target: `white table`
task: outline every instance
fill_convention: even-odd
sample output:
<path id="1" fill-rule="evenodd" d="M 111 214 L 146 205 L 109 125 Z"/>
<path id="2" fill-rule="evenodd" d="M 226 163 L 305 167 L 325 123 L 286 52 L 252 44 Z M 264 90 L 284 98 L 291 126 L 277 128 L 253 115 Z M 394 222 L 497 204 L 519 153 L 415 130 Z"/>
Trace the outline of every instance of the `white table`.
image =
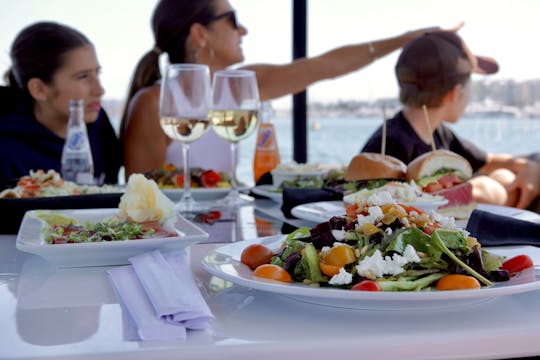
<path id="1" fill-rule="evenodd" d="M 285 359 L 295 358 L 316 359 L 358 358 L 405 359 L 488 359 L 540 355 L 540 291 L 497 298 L 479 304 L 437 311 L 381 311 L 349 310 L 308 304 L 293 299 L 236 286 L 211 276 L 201 268 L 200 259 L 217 244 L 194 245 L 190 250 L 192 268 L 200 287 L 216 318 L 209 330 L 189 332 L 186 341 L 140 342 L 124 340 L 122 312 L 104 272 L 105 268 L 58 269 L 36 256 L 20 252 L 15 247 L 15 235 L 2 235 L 0 239 L 0 358 L 109 359 Z"/>

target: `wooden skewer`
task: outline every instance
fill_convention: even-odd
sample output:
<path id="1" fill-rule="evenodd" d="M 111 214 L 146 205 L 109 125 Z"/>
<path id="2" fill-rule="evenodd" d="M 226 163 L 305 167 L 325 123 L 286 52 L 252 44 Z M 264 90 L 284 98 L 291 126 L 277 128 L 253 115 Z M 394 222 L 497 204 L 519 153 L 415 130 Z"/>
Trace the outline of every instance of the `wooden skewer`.
<path id="1" fill-rule="evenodd" d="M 431 141 L 432 151 L 436 151 L 435 142 L 434 144 L 433 134 L 431 128 L 431 126 L 427 109 L 426 105 L 424 105 L 422 106 L 424 114 L 424 115 L 426 122 L 427 128 L 431 138 Z"/>
<path id="2" fill-rule="evenodd" d="M 385 156 L 386 142 L 386 106 L 384 102 L 383 105 L 383 109 L 382 107 L 383 115 L 383 121 L 382 134 L 382 138 L 381 153 L 383 157 Z"/>

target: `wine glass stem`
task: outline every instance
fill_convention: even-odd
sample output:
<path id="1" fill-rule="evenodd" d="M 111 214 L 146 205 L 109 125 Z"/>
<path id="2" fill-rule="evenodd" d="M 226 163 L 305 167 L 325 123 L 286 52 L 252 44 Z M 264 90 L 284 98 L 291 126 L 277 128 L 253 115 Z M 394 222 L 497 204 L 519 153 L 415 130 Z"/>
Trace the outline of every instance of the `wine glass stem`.
<path id="1" fill-rule="evenodd" d="M 237 162 L 237 142 L 232 142 L 230 146 L 231 148 L 231 162 L 232 166 L 231 181 L 231 193 L 236 199 L 238 192 L 238 188 L 236 180 L 236 174 L 237 168 L 236 170 Z"/>
<path id="2" fill-rule="evenodd" d="M 191 178 L 189 164 L 189 147 L 190 147 L 189 143 L 182 143 L 183 166 L 183 171 L 184 179 L 182 201 L 184 204 L 186 210 L 188 210 L 193 201 L 191 194 L 190 188 Z"/>

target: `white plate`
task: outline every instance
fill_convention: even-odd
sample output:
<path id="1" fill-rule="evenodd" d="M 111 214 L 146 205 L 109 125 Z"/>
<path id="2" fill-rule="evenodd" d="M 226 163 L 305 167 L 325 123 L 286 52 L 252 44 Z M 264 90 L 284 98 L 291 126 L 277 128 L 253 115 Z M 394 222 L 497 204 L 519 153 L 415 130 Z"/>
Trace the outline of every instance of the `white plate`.
<path id="1" fill-rule="evenodd" d="M 253 188 L 252 187 L 252 192 L 255 194 L 267 197 L 272 200 L 278 203 L 282 203 L 283 199 L 282 191 L 277 192 L 271 190 L 275 190 L 277 189 L 275 186 L 271 185 L 260 185 Z"/>
<path id="2" fill-rule="evenodd" d="M 396 310 L 418 310 L 447 308 L 483 302 L 499 296 L 521 293 L 540 289 L 540 273 L 535 273 L 535 269 L 527 269 L 509 281 L 498 283 L 491 287 L 474 290 L 446 291 L 390 292 L 374 292 L 356 291 L 334 288 L 319 288 L 297 283 L 292 284 L 261 280 L 253 278 L 251 269 L 239 261 L 242 250 L 251 243 L 261 243 L 273 249 L 278 249 L 285 236 L 275 236 L 228 244 L 212 251 L 203 258 L 202 263 L 205 269 L 213 275 L 240 285 L 263 291 L 281 294 L 303 301 L 321 305 L 357 309 Z M 497 247 L 489 250 L 500 255 L 514 256 L 516 254 L 527 253 L 535 262 L 540 263 L 540 249 L 529 246 L 519 247 Z"/>
<path id="3" fill-rule="evenodd" d="M 317 202 L 302 204 L 291 209 L 291 214 L 300 219 L 319 223 L 327 221 L 333 216 L 343 216 L 346 212 L 342 201 L 333 201 L 329 202 Z M 507 216 L 523 220 L 526 220 L 540 223 L 540 215 L 536 213 L 526 210 L 503 206 L 482 204 L 478 204 L 477 209 L 490 212 L 495 214 Z M 456 221 L 456 224 L 461 227 L 465 226 L 467 222 L 466 218 L 465 220 Z M 408 205 L 418 206 L 411 203 Z"/>
<path id="4" fill-rule="evenodd" d="M 171 250 L 184 248 L 190 245 L 207 239 L 210 235 L 184 218 L 180 216 L 175 226 L 180 235 L 175 237 L 120 241 L 66 244 L 49 244 L 44 241 L 40 231 L 46 226 L 44 222 L 34 217 L 36 211 L 28 211 L 24 217 L 16 241 L 17 249 L 38 255 L 61 267 L 72 267 L 95 266 L 127 264 L 129 257 L 156 249 Z M 80 223 L 86 221 L 97 222 L 118 214 L 118 208 L 106 209 L 60 210 L 53 211 L 78 219 Z"/>
<path id="5" fill-rule="evenodd" d="M 200 201 L 213 200 L 225 197 L 229 192 L 231 188 L 194 188 L 190 190 L 194 199 Z M 180 189 L 161 189 L 162 192 L 170 199 L 175 202 L 179 201 L 182 197 L 183 189 L 179 188 Z"/>

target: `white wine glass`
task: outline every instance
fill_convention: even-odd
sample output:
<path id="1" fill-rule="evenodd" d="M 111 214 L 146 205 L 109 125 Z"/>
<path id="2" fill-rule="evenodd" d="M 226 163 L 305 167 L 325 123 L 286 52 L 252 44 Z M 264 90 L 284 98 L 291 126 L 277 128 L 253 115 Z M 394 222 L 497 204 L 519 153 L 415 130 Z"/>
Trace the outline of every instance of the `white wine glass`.
<path id="1" fill-rule="evenodd" d="M 213 77 L 212 98 L 211 122 L 215 133 L 219 136 L 230 142 L 231 146 L 232 171 L 231 176 L 231 190 L 227 196 L 223 201 L 226 205 L 233 206 L 242 205 L 254 199 L 239 193 L 236 179 L 237 161 L 237 150 L 238 142 L 246 138 L 252 134 L 257 127 L 258 122 L 259 100 L 258 86 L 256 78 L 255 72 L 247 70 L 221 70 L 215 72 Z"/>
<path id="2" fill-rule="evenodd" d="M 211 100 L 211 86 L 209 66 L 200 64 L 169 64 L 166 69 L 166 73 L 161 82 L 159 110 L 161 127 L 167 136 L 182 143 L 183 173 L 183 186 L 182 197 L 176 205 L 177 212 L 192 212 L 206 208 L 192 198 L 190 185 L 191 181 L 189 162 L 189 148 L 191 143 L 199 139 L 210 128 L 209 115 Z"/>

